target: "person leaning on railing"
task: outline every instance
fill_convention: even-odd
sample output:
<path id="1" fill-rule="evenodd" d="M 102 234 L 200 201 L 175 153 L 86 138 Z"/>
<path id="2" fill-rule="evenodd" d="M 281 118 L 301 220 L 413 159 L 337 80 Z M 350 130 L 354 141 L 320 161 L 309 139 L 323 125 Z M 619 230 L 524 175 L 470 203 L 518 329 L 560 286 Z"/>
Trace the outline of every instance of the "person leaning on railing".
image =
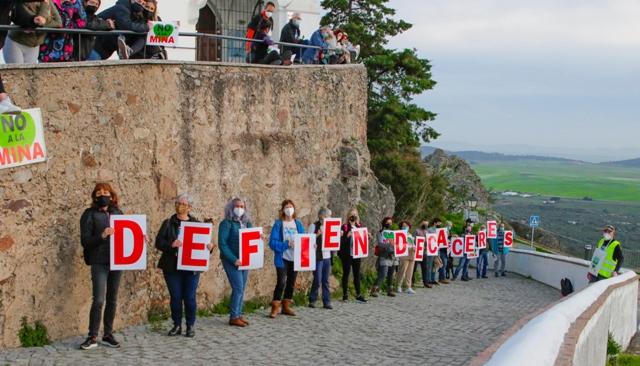
<path id="1" fill-rule="evenodd" d="M 84 5 L 87 17 L 86 29 L 97 31 L 109 31 L 115 29 L 115 22 L 111 19 L 103 19 L 97 16 L 96 14 L 101 4 L 101 0 L 84 0 Z M 94 47 L 96 36 L 94 35 L 80 35 L 80 44 L 74 48 L 74 59 L 76 60 L 85 61 L 91 53 Z"/>
<path id="2" fill-rule="evenodd" d="M 127 30 L 140 33 L 148 33 L 151 25 L 150 21 L 136 21 L 134 14 L 140 14 L 144 13 L 144 0 L 118 0 L 116 4 L 97 15 L 103 19 L 113 19 L 115 23 L 115 30 Z M 96 37 L 94 49 L 87 60 L 105 60 L 111 57 L 114 52 L 118 49 L 118 35 L 101 35 Z"/>
<path id="3" fill-rule="evenodd" d="M 320 63 L 323 58 L 323 53 L 327 51 L 329 46 L 327 42 L 331 35 L 331 31 L 332 31 L 330 26 L 323 26 L 314 32 L 311 37 L 310 42 L 311 46 L 321 47 L 321 49 L 313 48 L 307 48 L 303 53 L 303 63 L 308 64 Z"/>
<path id="4" fill-rule="evenodd" d="M 11 18 L 14 24 L 24 28 L 29 28 L 31 29 L 41 27 L 54 28 L 58 28 L 62 27 L 62 21 L 57 10 L 50 0 L 34 1 L 16 0 L 14 11 Z M 11 30 L 6 38 L 3 50 L 4 59 L 7 64 L 11 64 L 38 63 L 38 58 L 40 45 L 45 41 L 46 33 L 36 31 L 18 30 Z"/>
<path id="5" fill-rule="evenodd" d="M 40 62 L 60 62 L 73 61 L 74 53 L 74 49 L 77 45 L 77 40 L 73 34 L 65 33 L 48 33 L 44 41 L 40 46 L 39 55 Z M 86 13 L 81 0 L 51 0 L 57 9 L 62 21 L 62 27 L 66 29 L 84 29 L 86 26 Z"/>
<path id="6" fill-rule="evenodd" d="M 268 33 L 272 26 L 270 21 L 262 21 L 258 27 L 258 30 L 254 37 L 255 40 L 258 40 L 262 42 L 253 42 L 251 48 L 252 50 L 250 58 L 252 63 L 257 64 L 280 65 L 283 63 L 280 55 L 278 46 L 274 43 Z"/>
<path id="7" fill-rule="evenodd" d="M 301 44 L 300 35 L 300 24 L 302 19 L 300 13 L 296 12 L 292 16 L 289 22 L 282 28 L 280 38 L 280 42 L 286 43 L 297 44 Z M 301 49 L 297 47 L 284 45 L 281 47 L 282 53 L 282 58 L 284 63 L 290 63 L 293 55 L 295 54 L 297 62 L 301 62 Z"/>
<path id="8" fill-rule="evenodd" d="M 276 8 L 274 2 L 268 1 L 263 9 L 260 13 L 255 15 L 248 24 L 246 33 L 245 38 L 250 39 L 254 39 L 259 27 L 261 22 L 269 21 L 272 26 L 274 23 L 272 16 Z M 248 63 L 252 63 L 251 57 L 252 49 L 252 45 L 254 42 L 247 41 L 245 44 L 246 62 Z"/>
<path id="9" fill-rule="evenodd" d="M 597 244 L 597 246 L 592 258 L 592 262 L 588 276 L 590 282 L 596 282 L 603 279 L 607 279 L 618 275 L 624 259 L 620 242 L 615 238 L 616 232 L 615 226 L 607 225 L 603 230 L 603 236 Z"/>

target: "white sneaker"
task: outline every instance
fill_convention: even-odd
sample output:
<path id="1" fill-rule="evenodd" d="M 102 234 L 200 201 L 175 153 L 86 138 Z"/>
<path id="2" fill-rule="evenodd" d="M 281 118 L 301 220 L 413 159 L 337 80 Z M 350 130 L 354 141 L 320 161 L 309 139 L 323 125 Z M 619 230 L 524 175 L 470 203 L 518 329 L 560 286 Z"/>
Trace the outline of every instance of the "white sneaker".
<path id="1" fill-rule="evenodd" d="M 0 114 L 11 113 L 15 113 L 22 112 L 20 108 L 14 105 L 9 97 L 8 97 L 1 101 L 0 102 Z"/>
<path id="2" fill-rule="evenodd" d="M 412 288 L 408 288 L 406 292 L 409 294 L 415 294 L 415 292 Z"/>
<path id="3" fill-rule="evenodd" d="M 117 40 L 118 48 L 118 55 L 120 59 L 129 59 L 131 51 L 131 48 L 126 44 L 126 40 L 124 36 L 120 35 Z"/>
<path id="4" fill-rule="evenodd" d="M 397 293 L 402 293 L 403 291 L 402 292 L 402 287 L 398 287 L 397 289 Z"/>

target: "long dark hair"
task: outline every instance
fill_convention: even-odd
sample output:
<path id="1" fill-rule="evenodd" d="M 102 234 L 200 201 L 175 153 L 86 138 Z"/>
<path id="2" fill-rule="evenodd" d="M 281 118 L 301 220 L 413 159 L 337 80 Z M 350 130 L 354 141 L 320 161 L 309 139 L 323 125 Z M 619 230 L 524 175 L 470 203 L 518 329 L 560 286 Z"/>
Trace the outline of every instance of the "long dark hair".
<path id="1" fill-rule="evenodd" d="M 381 222 L 381 227 L 380 232 L 384 231 L 384 226 L 387 221 L 391 220 L 393 223 L 393 218 L 388 216 L 386 217 L 384 217 Z"/>

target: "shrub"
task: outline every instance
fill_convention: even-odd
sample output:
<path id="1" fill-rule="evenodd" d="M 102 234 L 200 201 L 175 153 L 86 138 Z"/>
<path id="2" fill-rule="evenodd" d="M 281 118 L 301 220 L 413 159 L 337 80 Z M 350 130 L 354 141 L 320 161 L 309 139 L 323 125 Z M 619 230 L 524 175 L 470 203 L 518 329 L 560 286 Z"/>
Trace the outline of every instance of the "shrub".
<path id="1" fill-rule="evenodd" d="M 21 323 L 21 328 L 18 335 L 22 347 L 39 347 L 50 344 L 48 336 L 47 328 L 39 321 L 35 321 L 34 326 L 28 325 L 27 317 L 23 317 Z"/>

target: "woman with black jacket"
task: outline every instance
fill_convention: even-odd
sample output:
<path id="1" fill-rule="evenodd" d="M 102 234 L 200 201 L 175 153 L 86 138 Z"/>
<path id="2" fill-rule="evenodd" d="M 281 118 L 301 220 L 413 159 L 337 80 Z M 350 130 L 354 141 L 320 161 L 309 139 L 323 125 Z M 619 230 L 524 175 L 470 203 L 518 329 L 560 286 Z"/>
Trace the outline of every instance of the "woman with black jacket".
<path id="1" fill-rule="evenodd" d="M 113 230 L 110 226 L 110 216 L 123 214 L 118 205 L 118 195 L 108 183 L 98 183 L 91 194 L 92 206 L 84 211 L 80 219 L 81 241 L 85 263 L 91 266 L 92 293 L 93 297 L 90 313 L 88 338 L 81 344 L 81 348 L 87 350 L 97 347 L 97 338 L 100 327 L 100 321 L 103 316 L 102 309 L 106 299 L 104 315 L 104 334 L 101 342 L 107 346 L 115 348 L 121 347 L 113 335 L 113 325 L 117 304 L 117 296 L 122 272 L 110 270 L 110 241 L 109 236 L 113 234 Z"/>
<path id="2" fill-rule="evenodd" d="M 170 296 L 171 315 L 174 325 L 167 335 L 174 336 L 182 334 L 181 324 L 184 304 L 186 323 L 186 337 L 195 337 L 194 327 L 196 316 L 196 292 L 199 282 L 200 272 L 181 270 L 177 270 L 178 254 L 178 248 L 182 246 L 182 242 L 178 240 L 180 227 L 182 221 L 197 222 L 199 221 L 189 214 L 192 206 L 192 198 L 187 194 L 181 194 L 175 200 L 175 214 L 163 222 L 156 238 L 155 247 L 163 252 L 157 265 L 163 272 Z M 214 249 L 210 242 L 207 246 L 210 252 Z"/>

